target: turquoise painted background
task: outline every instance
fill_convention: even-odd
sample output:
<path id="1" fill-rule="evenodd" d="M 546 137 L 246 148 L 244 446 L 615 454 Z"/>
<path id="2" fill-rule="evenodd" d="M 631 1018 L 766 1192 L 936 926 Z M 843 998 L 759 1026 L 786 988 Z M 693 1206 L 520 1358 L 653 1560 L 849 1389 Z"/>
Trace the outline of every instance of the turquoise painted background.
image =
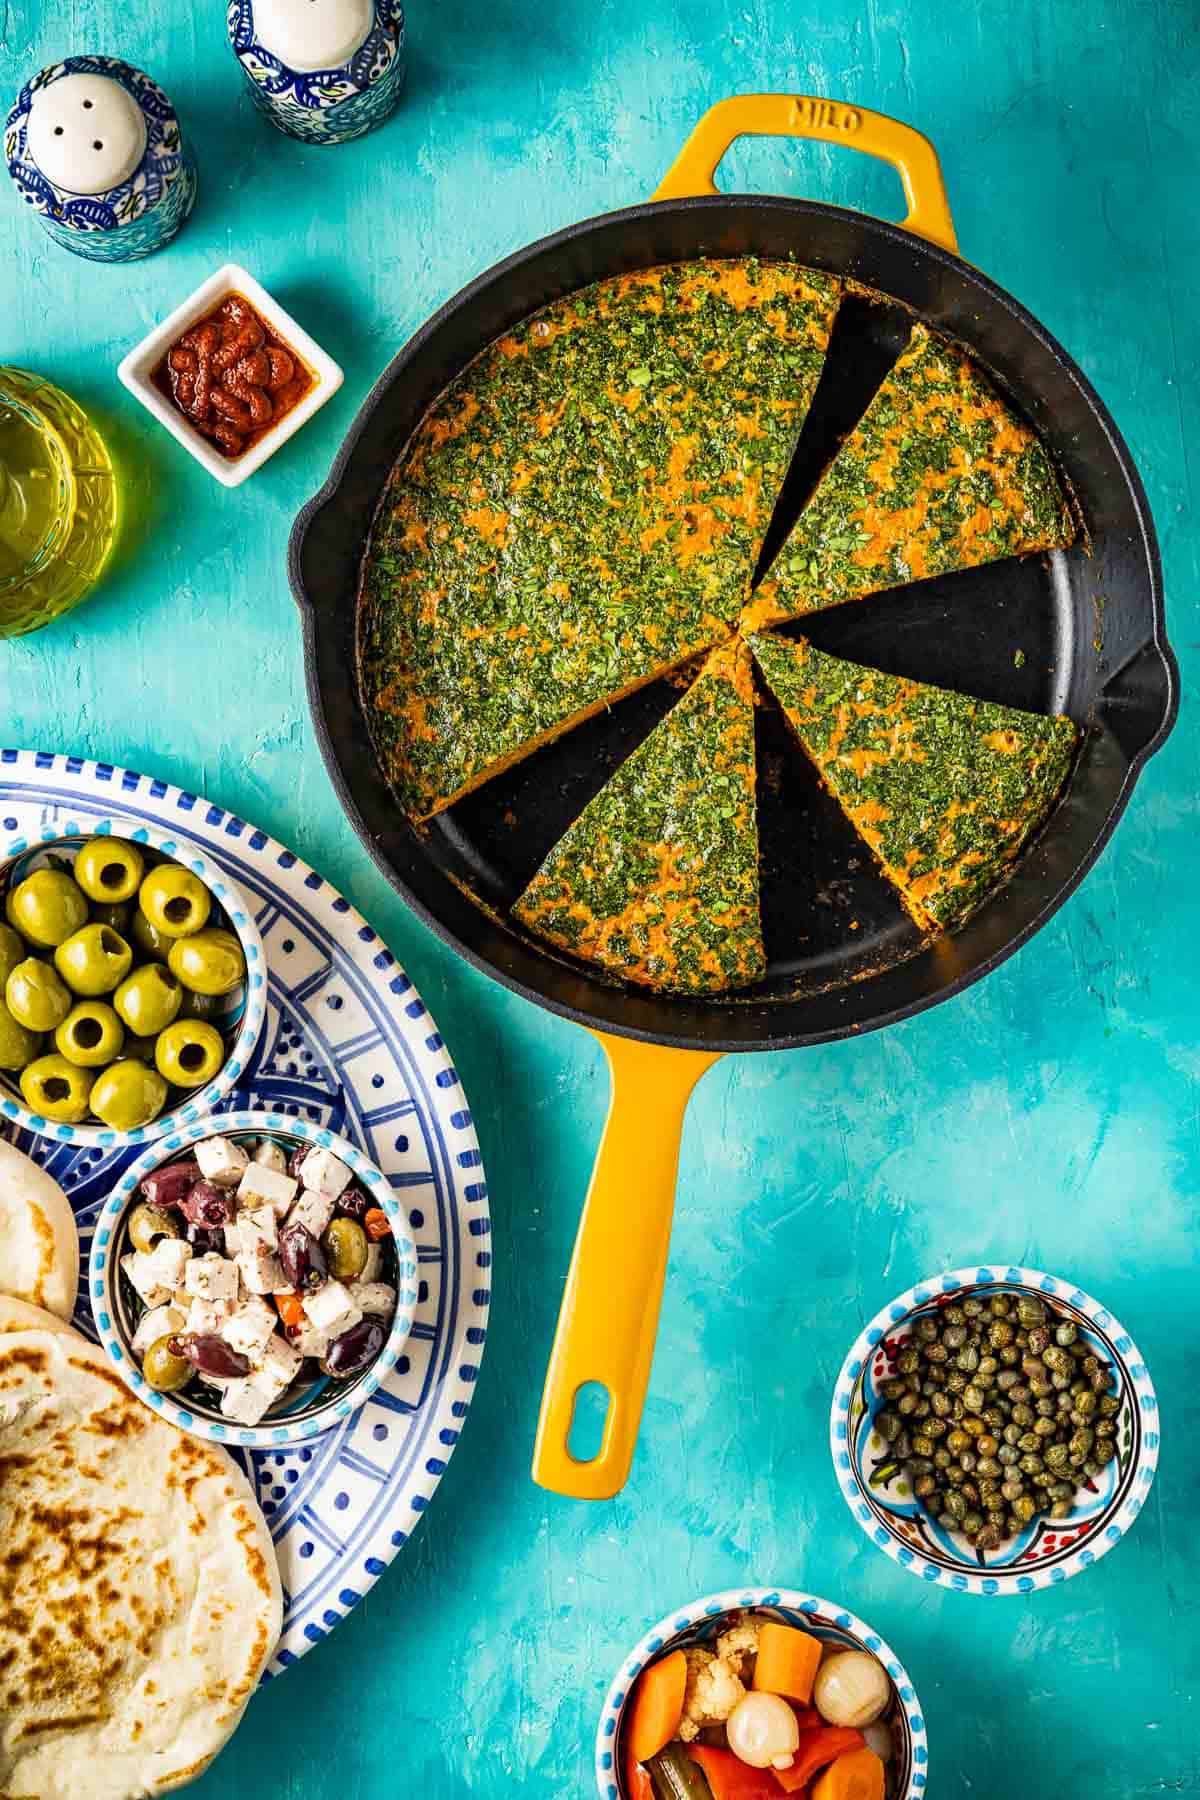
<path id="1" fill-rule="evenodd" d="M 497 1258 L 493 1331 L 470 1424 L 421 1534 L 333 1640 L 263 1694 L 198 1794 L 224 1797 L 587 1796 L 594 1718 L 614 1665 L 651 1619 L 700 1592 L 749 1581 L 798 1585 L 841 1600 L 879 1627 L 907 1662 L 925 1706 L 938 1797 L 1112 1800 L 1200 1791 L 1196 1204 L 1200 1178 L 1197 716 L 1189 706 L 1096 871 L 1048 929 L 981 988 L 888 1034 L 819 1051 L 725 1061 L 704 1079 L 690 1112 L 662 1334 L 634 1477 L 617 1501 L 588 1508 L 542 1494 L 527 1475 L 540 1378 L 606 1092 L 598 1052 L 581 1033 L 509 996 L 460 965 L 394 898 L 341 819 L 310 732 L 283 552 L 292 515 L 319 483 L 367 386 L 412 329 L 475 272 L 536 235 L 648 194 L 704 106 L 732 91 L 794 88 L 890 110 L 927 130 L 941 151 L 963 251 L 1019 296 L 1074 353 L 1110 405 L 1142 469 L 1163 541 L 1170 624 L 1187 684 L 1196 660 L 1200 111 L 1198 14 L 1189 0 L 999 0 L 975 9 L 932 0 L 731 0 L 412 0 L 410 90 L 393 122 L 362 143 L 322 152 L 280 137 L 254 113 L 223 41 L 223 5 L 9 4 L 0 11 L 0 76 L 7 91 L 60 54 L 96 48 L 142 63 L 168 87 L 200 159 L 201 201 L 181 239 L 148 262 L 106 270 L 62 254 L 12 198 L 0 193 L 0 358 L 44 370 L 92 407 L 130 468 L 137 521 L 127 562 L 84 609 L 41 636 L 0 647 L 0 739 L 124 761 L 201 790 L 293 844 L 355 900 L 408 965 L 446 1034 L 473 1101 L 494 1196 Z M 1165 1436 L 1161 1474 L 1135 1534 L 1082 1579 L 1028 1601 L 979 1601 L 929 1590 L 871 1551 L 837 1497 L 824 1440 L 830 1384 L 859 1322 L 918 1276 L 981 1258 L 1068 1273 L 1111 1305 L 1139 1339 L 1160 1389 Z M 343 393 L 241 491 L 222 492 L 116 384 L 121 354 L 222 259 L 247 265 L 346 367 Z M 722 182 L 899 213 L 895 178 L 842 150 L 753 142 L 727 159 Z"/>

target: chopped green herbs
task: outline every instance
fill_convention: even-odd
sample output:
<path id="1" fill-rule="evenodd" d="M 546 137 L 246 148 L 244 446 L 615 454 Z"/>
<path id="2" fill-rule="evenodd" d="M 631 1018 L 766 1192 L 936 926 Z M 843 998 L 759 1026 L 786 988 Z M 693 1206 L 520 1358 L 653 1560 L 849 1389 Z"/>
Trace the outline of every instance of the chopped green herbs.
<path id="1" fill-rule="evenodd" d="M 748 623 L 761 625 L 858 598 L 886 588 L 1020 554 L 1071 544 L 1076 528 L 1046 454 L 1034 434 L 1020 422 L 975 365 L 951 346 L 917 325 L 908 346 L 814 492 L 749 608 Z"/>
<path id="2" fill-rule="evenodd" d="M 695 684 L 607 783 L 553 850 L 513 910 L 518 921 L 555 945 L 600 964 L 621 978 L 670 992 L 701 993 L 745 985 L 760 978 L 765 968 L 759 913 L 753 696 L 748 651 L 737 639 L 712 652 Z"/>
<path id="3" fill-rule="evenodd" d="M 919 926 L 953 929 L 986 897 L 1033 829 L 1042 821 L 1067 777 L 1078 736 L 1069 718 L 1034 715 L 866 669 L 823 653 L 807 643 L 758 633 L 749 638 L 754 656 L 804 750 L 815 763 L 831 793 L 874 852 Z"/>
<path id="4" fill-rule="evenodd" d="M 365 699 L 380 756 L 408 812 L 424 817 L 581 717 L 728 635 L 746 600 L 760 542 L 820 372 L 840 291 L 836 281 L 786 263 L 748 260 L 671 265 L 605 281 L 542 310 L 484 352 L 450 387 L 421 423 L 389 482 L 367 547 L 360 614 L 360 658 Z"/>

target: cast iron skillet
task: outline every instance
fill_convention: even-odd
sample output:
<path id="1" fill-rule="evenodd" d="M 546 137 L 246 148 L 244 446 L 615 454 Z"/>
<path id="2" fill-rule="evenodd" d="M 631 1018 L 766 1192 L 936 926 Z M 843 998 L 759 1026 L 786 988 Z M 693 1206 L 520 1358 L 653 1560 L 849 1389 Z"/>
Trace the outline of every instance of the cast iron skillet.
<path id="1" fill-rule="evenodd" d="M 541 240 L 478 278 L 440 310 L 393 360 L 362 407 L 324 488 L 298 515 L 289 546 L 289 576 L 303 615 L 308 689 L 321 749 L 347 816 L 390 881 L 425 921 L 467 959 L 521 994 L 599 1032 L 613 1067 L 614 1100 L 567 1284 L 539 1430 L 534 1476 L 559 1491 L 599 1498 L 622 1486 L 631 1459 L 649 1368 L 666 1259 L 682 1117 L 695 1080 L 721 1052 L 815 1044 L 892 1023 L 947 998 L 995 968 L 1047 921 L 1083 878 L 1115 827 L 1141 769 L 1169 732 L 1177 709 L 1177 669 L 1165 636 L 1159 555 L 1142 483 L 1109 414 L 1078 368 L 1025 308 L 959 258 L 936 154 L 920 133 L 876 113 L 800 96 L 740 96 L 706 114 L 653 202 L 593 219 Z M 604 276 L 680 259 L 748 255 L 788 257 L 851 279 L 894 303 L 847 302 L 789 482 L 794 512 L 906 339 L 912 313 L 968 346 L 1048 443 L 1074 494 L 1091 546 L 924 583 L 808 619 L 804 632 L 822 647 L 871 665 L 1035 710 L 1067 712 L 1087 730 L 1073 776 L 1044 830 L 997 895 L 953 938 L 925 945 L 768 708 L 760 713 L 760 828 L 769 976 L 750 996 L 691 1001 L 608 984 L 515 931 L 504 912 L 563 829 L 678 695 L 658 683 L 484 787 L 418 832 L 409 826 L 376 764 L 355 680 L 355 599 L 363 544 L 386 475 L 429 404 L 480 349 L 537 308 Z M 812 201 L 718 194 L 711 178 L 727 146 L 745 131 L 818 137 L 886 157 L 901 174 L 911 210 L 902 227 Z M 587 1380 L 602 1383 L 610 1400 L 599 1453 L 585 1462 L 567 1449 L 576 1392 Z"/>

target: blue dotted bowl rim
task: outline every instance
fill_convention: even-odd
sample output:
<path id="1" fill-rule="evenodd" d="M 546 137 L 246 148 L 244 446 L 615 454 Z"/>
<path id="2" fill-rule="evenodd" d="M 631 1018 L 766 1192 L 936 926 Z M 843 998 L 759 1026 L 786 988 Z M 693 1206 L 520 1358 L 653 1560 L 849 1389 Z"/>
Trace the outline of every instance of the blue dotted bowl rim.
<path id="1" fill-rule="evenodd" d="M 647 1664 L 657 1659 L 675 1638 L 696 1625 L 707 1623 L 723 1614 L 759 1609 L 778 1609 L 809 1614 L 816 1621 L 855 1639 L 885 1666 L 905 1715 L 912 1746 L 909 1781 L 895 1800 L 924 1800 L 928 1768 L 928 1741 L 924 1717 L 910 1675 L 882 1636 L 848 1609 L 806 1591 L 783 1588 L 742 1587 L 711 1594 L 673 1610 L 653 1625 L 620 1663 L 610 1685 L 601 1712 L 595 1743 L 595 1774 L 600 1800 L 628 1800 L 615 1755 L 623 1712 L 635 1682 Z"/>
<path id="2" fill-rule="evenodd" d="M 834 1386 L 830 1415 L 830 1450 L 837 1487 L 851 1514 L 872 1545 L 916 1578 L 951 1591 L 984 1597 L 1023 1596 L 1055 1586 L 1093 1566 L 1127 1534 L 1146 1503 L 1158 1464 L 1160 1439 L 1158 1402 L 1152 1380 L 1136 1343 L 1110 1309 L 1069 1280 L 1027 1267 L 982 1264 L 939 1273 L 916 1283 L 882 1308 L 862 1329 L 846 1357 Z M 992 1289 L 1010 1292 L 1025 1290 L 1040 1298 L 1063 1301 L 1087 1318 L 1105 1336 L 1144 1421 L 1152 1421 L 1140 1431 L 1137 1458 L 1123 1492 L 1092 1520 L 1066 1557 L 1050 1565 L 985 1566 L 960 1560 L 941 1567 L 886 1523 L 867 1504 L 849 1457 L 847 1424 L 867 1370 L 881 1340 L 903 1332 L 915 1314 L 955 1292 Z"/>
<path id="3" fill-rule="evenodd" d="M 404 1207 L 396 1198 L 384 1173 L 352 1143 L 326 1128 L 271 1108 L 254 1108 L 195 1121 L 154 1145 L 125 1171 L 97 1216 L 89 1261 L 88 1297 L 101 1346 L 117 1367 L 117 1372 L 140 1400 L 172 1424 L 193 1435 L 230 1447 L 273 1449 L 305 1443 L 357 1412 L 395 1366 L 413 1325 L 418 1295 L 418 1256 Z M 210 1419 L 171 1397 L 151 1389 L 143 1378 L 123 1333 L 117 1327 L 111 1288 L 116 1265 L 108 1253 L 125 1209 L 134 1201 L 137 1184 L 155 1168 L 176 1158 L 182 1150 L 205 1138 L 242 1132 L 296 1137 L 329 1150 L 350 1167 L 391 1221 L 400 1274 L 397 1306 L 388 1338 L 375 1362 L 348 1397 L 334 1396 L 313 1414 L 290 1424 L 280 1420 L 249 1427 L 230 1421 Z"/>
<path id="4" fill-rule="evenodd" d="M 0 1121 L 9 1120 L 49 1140 L 76 1146 L 115 1150 L 153 1143 L 211 1113 L 232 1088 L 249 1061 L 267 1017 L 267 967 L 261 935 L 250 908 L 237 885 L 195 843 L 183 834 L 163 831 L 113 814 L 85 823 L 69 822 L 9 839 L 0 850 L 0 877 L 19 858 L 53 848 L 54 844 L 108 834 L 153 849 L 196 874 L 220 903 L 241 944 L 247 967 L 244 1010 L 236 1038 L 220 1071 L 204 1088 L 187 1094 L 178 1104 L 144 1127 L 124 1132 L 96 1123 L 66 1124 L 46 1119 L 28 1108 L 14 1089 L 0 1081 Z"/>

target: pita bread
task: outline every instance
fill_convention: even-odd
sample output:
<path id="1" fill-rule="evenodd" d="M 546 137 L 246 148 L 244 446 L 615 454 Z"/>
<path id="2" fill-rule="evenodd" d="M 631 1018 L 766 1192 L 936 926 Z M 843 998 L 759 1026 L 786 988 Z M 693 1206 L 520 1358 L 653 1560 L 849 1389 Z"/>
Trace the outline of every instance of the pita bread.
<path id="1" fill-rule="evenodd" d="M 69 1321 L 73 1314 L 79 1275 L 78 1238 L 73 1213 L 64 1192 L 49 1174 L 11 1144 L 0 1139 L 0 1292 L 46 1309 Z"/>
<path id="2" fill-rule="evenodd" d="M 67 1333 L 34 1331 L 0 1336 L 0 1710 L 0 1794 L 7 1800 L 137 1800 L 182 1786 L 196 1777 L 234 1731 L 276 1642 L 282 1619 L 279 1575 L 267 1526 L 244 1476 L 224 1451 L 174 1430 L 134 1397 L 100 1351 Z"/>
<path id="3" fill-rule="evenodd" d="M 22 1300 L 0 1294 L 0 1335 L 16 1331 L 41 1330 L 58 1333 L 67 1333 L 82 1338 L 71 1325 L 56 1315 Z"/>

